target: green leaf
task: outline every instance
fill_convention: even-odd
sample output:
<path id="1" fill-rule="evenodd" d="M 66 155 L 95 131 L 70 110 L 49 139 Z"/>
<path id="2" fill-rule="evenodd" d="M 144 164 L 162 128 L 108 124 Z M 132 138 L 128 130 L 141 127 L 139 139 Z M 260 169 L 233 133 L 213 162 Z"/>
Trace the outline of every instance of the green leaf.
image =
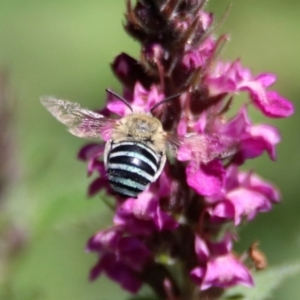
<path id="1" fill-rule="evenodd" d="M 291 263 L 287 265 L 280 266 L 272 268 L 256 274 L 254 277 L 255 284 L 254 288 L 248 288 L 240 286 L 231 289 L 226 292 L 222 299 L 226 299 L 227 300 L 232 299 L 255 300 L 259 300 L 270 299 L 274 292 L 283 282 L 285 280 L 299 273 L 300 273 L 300 261 L 295 263 Z"/>

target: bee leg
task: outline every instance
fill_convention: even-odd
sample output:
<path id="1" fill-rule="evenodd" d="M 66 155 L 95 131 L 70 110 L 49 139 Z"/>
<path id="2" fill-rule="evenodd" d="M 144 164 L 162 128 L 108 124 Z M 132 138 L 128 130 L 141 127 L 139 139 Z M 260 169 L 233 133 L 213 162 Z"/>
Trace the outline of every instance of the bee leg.
<path id="1" fill-rule="evenodd" d="M 153 179 L 153 182 L 157 180 L 161 173 L 165 165 L 166 161 L 166 157 L 165 153 L 162 153 L 161 160 L 160 159 L 160 164 L 159 168 L 156 173 Z"/>
<path id="2" fill-rule="evenodd" d="M 111 149 L 112 145 L 112 140 L 109 140 L 106 144 L 105 146 L 103 158 L 105 169 L 107 169 L 107 165 L 108 155 Z"/>

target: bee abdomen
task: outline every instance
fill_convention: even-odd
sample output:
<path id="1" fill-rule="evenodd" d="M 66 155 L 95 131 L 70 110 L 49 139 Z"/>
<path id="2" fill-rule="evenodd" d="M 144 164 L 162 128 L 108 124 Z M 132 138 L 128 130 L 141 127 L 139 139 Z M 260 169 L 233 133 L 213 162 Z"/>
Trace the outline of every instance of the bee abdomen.
<path id="1" fill-rule="evenodd" d="M 145 190 L 150 183 L 154 181 L 154 177 L 158 170 L 160 161 L 160 156 L 152 150 L 152 149 L 141 143 L 133 142 L 120 142 L 122 143 L 113 144 L 109 153 L 107 161 L 107 168 L 108 178 L 113 189 L 116 192 L 122 196 L 127 197 L 137 197 L 139 193 Z"/>

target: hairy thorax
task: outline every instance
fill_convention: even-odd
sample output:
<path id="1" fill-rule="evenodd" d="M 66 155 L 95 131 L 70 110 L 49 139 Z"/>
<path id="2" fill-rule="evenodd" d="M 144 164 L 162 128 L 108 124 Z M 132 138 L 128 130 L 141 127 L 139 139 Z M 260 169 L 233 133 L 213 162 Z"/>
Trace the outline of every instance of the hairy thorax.
<path id="1" fill-rule="evenodd" d="M 161 122 L 157 119 L 150 115 L 139 113 L 134 113 L 121 119 L 117 124 L 112 134 L 112 140 L 116 142 L 127 140 L 140 142 L 145 144 L 151 147 L 156 151 L 161 152 L 165 152 L 165 136 L 166 134 L 163 129 Z"/>

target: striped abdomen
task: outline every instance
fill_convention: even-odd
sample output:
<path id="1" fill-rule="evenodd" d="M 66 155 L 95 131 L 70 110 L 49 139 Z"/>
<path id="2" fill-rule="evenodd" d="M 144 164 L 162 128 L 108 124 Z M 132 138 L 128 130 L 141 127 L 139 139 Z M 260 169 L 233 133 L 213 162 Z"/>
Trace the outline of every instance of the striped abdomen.
<path id="1" fill-rule="evenodd" d="M 138 194 L 145 190 L 150 183 L 154 181 L 154 178 L 159 168 L 161 157 L 150 148 L 142 143 L 136 142 L 121 142 L 116 144 L 112 143 L 107 159 L 107 173 L 112 189 L 120 195 L 126 197 L 132 197 L 136 198 Z"/>

